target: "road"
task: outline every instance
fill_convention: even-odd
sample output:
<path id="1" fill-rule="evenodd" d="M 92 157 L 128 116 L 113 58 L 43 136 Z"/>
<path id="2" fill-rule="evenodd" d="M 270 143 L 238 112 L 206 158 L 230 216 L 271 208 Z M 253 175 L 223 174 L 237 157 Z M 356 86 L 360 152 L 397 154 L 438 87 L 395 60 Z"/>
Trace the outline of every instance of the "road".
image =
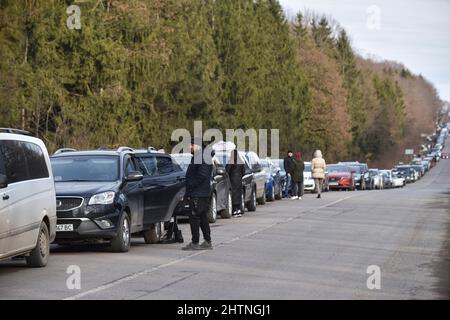
<path id="1" fill-rule="evenodd" d="M 450 160 L 441 160 L 437 167 L 421 180 L 402 189 L 377 191 L 329 192 L 321 200 L 308 193 L 301 202 L 287 199 L 258 207 L 256 213 L 246 213 L 243 217 L 219 221 L 211 227 L 215 250 L 190 253 L 181 251 L 181 244 L 159 245 L 145 245 L 141 239 L 134 239 L 130 253 L 110 253 L 103 246 L 53 247 L 49 265 L 42 269 L 28 269 L 21 260 L 0 262 L 0 299 L 264 299 L 450 299 L 450 202 Z M 69 276 L 66 272 L 69 265 L 79 265 L 81 273 L 81 289 L 68 289 L 66 281 Z M 373 264 L 380 268 L 381 289 L 369 290 L 367 286 L 367 268 Z M 184 223 L 182 227 L 185 238 L 189 238 L 188 226 Z"/>

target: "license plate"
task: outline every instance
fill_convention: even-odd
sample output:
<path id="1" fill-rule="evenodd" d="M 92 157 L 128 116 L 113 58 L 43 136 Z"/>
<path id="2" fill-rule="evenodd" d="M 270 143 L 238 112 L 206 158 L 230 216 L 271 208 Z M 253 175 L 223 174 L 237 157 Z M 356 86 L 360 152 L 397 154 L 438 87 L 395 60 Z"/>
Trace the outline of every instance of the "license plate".
<path id="1" fill-rule="evenodd" d="M 56 230 L 56 231 L 63 232 L 73 231 L 73 224 L 59 224 L 61 225 L 57 225 Z"/>
<path id="2" fill-rule="evenodd" d="M 329 186 L 337 186 L 340 184 L 337 182 L 329 182 Z"/>

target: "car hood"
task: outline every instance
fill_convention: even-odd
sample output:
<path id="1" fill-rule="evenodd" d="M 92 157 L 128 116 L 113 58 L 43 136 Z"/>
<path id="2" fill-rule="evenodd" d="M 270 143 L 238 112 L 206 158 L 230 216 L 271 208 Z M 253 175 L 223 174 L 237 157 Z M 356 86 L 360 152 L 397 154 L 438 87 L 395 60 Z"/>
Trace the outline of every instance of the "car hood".
<path id="1" fill-rule="evenodd" d="M 311 171 L 304 171 L 303 175 L 305 179 L 308 179 L 312 178 L 312 174 Z"/>
<path id="2" fill-rule="evenodd" d="M 119 182 L 55 182 L 56 196 L 74 196 L 89 197 L 96 194 L 108 191 L 116 191 L 121 183 Z"/>

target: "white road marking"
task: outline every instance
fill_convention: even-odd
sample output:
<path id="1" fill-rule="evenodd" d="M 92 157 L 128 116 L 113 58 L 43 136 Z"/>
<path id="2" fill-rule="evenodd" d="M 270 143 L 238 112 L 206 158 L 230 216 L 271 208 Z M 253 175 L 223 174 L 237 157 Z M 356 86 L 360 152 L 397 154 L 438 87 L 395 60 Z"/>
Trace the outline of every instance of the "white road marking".
<path id="1" fill-rule="evenodd" d="M 74 300 L 109 289 L 116 286 L 133 280 L 140 277 L 171 266 L 208 252 L 208 249 L 203 251 L 199 251 L 186 256 L 161 265 L 157 266 L 135 273 L 129 275 L 106 284 L 64 299 L 62 300 Z M 307 211 L 279 222 L 274 223 L 266 227 L 257 230 L 218 244 L 214 247 L 219 247 L 233 243 L 242 239 L 248 238 L 272 228 L 278 225 L 288 223 L 298 218 L 331 206 L 352 198 L 362 195 L 362 193 L 359 193 L 343 198 L 321 206 Z"/>

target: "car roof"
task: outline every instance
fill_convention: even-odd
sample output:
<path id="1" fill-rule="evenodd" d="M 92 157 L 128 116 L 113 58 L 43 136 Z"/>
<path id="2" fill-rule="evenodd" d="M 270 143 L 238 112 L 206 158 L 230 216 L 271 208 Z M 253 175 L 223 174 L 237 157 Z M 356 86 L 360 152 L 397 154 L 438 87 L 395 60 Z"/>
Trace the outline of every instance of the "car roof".
<path id="1" fill-rule="evenodd" d="M 75 151 L 65 152 L 57 154 L 52 155 L 51 157 L 54 158 L 64 157 L 81 156 L 118 156 L 122 153 L 117 151 L 111 150 L 85 150 L 83 151 Z M 129 151 L 125 153 L 131 153 Z"/>
<path id="2" fill-rule="evenodd" d="M 29 142 L 40 145 L 43 145 L 43 141 L 41 139 L 31 136 L 23 134 L 9 133 L 1 132 L 0 130 L 0 140 L 7 140 L 20 141 Z"/>

